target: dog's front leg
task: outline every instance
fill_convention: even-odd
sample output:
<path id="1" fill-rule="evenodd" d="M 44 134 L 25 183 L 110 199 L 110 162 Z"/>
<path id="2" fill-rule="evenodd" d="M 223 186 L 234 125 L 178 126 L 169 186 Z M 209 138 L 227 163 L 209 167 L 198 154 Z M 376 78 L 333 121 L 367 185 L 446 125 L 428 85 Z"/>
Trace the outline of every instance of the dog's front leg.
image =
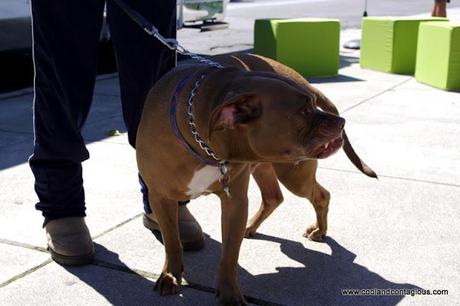
<path id="1" fill-rule="evenodd" d="M 238 283 L 238 260 L 240 248 L 244 236 L 248 213 L 248 202 L 247 193 L 249 178 L 249 173 L 241 176 L 229 186 L 231 197 L 229 198 L 225 193 L 219 194 L 221 201 L 222 212 L 221 216 L 222 238 L 222 251 L 217 280 L 217 294 L 220 305 L 248 305 L 240 291 Z"/>
<path id="2" fill-rule="evenodd" d="M 181 284 L 183 270 L 182 253 L 178 224 L 178 205 L 176 201 L 169 200 L 157 197 L 149 194 L 149 201 L 151 206 L 157 217 L 161 232 L 166 254 L 165 261 L 162 272 L 155 284 L 155 290 L 158 290 L 161 295 L 166 295 L 175 294 L 179 292 Z"/>

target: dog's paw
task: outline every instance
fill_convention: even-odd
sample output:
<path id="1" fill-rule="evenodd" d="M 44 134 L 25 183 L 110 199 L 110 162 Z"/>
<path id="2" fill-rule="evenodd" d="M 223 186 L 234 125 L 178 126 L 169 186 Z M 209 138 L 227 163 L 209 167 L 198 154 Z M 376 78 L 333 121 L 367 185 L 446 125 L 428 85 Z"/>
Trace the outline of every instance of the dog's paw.
<path id="1" fill-rule="evenodd" d="M 257 229 L 250 226 L 248 228 L 247 226 L 244 237 L 246 238 L 250 238 L 254 236 L 255 235 L 257 230 L 255 230 Z"/>
<path id="2" fill-rule="evenodd" d="M 320 242 L 321 241 L 325 238 L 327 232 L 319 229 L 316 224 L 314 224 L 307 228 L 303 236 L 306 237 L 311 240 L 314 241 Z"/>
<path id="3" fill-rule="evenodd" d="M 155 285 L 154 290 L 155 290 L 159 291 L 160 295 L 164 296 L 165 295 L 171 295 L 176 294 L 180 291 L 181 287 L 181 277 L 176 277 L 171 273 L 163 272 L 155 283 Z"/>

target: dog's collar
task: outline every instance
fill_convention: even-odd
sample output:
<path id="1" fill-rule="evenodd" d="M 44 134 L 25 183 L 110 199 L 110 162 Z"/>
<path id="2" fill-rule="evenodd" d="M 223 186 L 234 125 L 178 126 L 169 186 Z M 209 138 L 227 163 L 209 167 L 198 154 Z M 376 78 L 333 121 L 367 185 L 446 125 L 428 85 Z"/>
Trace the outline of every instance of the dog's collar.
<path id="1" fill-rule="evenodd" d="M 193 99 L 196 94 L 196 92 L 202 81 L 207 75 L 203 73 L 195 82 L 195 86 L 193 88 L 187 101 L 187 119 L 190 130 L 195 140 L 203 151 L 209 156 L 213 158 L 213 161 L 203 157 L 194 150 L 187 142 L 178 127 L 177 120 L 177 102 L 184 87 L 187 82 L 191 77 L 191 73 L 180 80 L 171 99 L 170 110 L 170 121 L 173 131 L 181 144 L 182 144 L 189 153 L 204 164 L 211 166 L 218 167 L 221 173 L 221 176 L 219 180 L 223 185 L 228 196 L 228 187 L 225 181 L 229 181 L 227 176 L 228 170 L 227 166 L 228 162 L 225 160 L 219 158 L 212 149 L 208 146 L 204 140 L 199 134 L 197 130 L 193 113 Z"/>

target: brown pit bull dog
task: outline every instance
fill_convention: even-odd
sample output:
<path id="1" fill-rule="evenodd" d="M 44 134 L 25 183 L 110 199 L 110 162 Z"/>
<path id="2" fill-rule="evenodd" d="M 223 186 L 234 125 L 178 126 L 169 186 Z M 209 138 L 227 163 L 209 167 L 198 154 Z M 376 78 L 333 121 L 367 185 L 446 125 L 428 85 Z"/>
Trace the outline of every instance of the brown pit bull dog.
<path id="1" fill-rule="evenodd" d="M 214 58 L 226 68 L 218 68 L 197 64 L 180 66 L 168 73 L 153 87 L 147 98 L 138 131 L 136 148 L 139 171 L 149 190 L 149 202 L 158 219 L 166 252 L 166 258 L 161 275 L 156 283 L 156 289 L 163 295 L 178 293 L 183 272 L 182 249 L 178 229 L 177 202 L 192 199 L 204 194 L 215 193 L 221 200 L 222 251 L 217 280 L 217 294 L 220 305 L 246 305 L 238 285 L 237 276 L 239 249 L 244 236 L 251 236 L 262 222 L 283 201 L 277 178 L 292 192 L 311 201 L 316 211 L 317 222 L 305 232 L 312 240 L 319 240 L 326 234 L 329 193 L 315 181 L 317 159 L 326 158 L 343 146 L 348 157 L 366 175 L 376 177 L 375 173 L 359 159 L 353 150 L 343 130 L 345 122 L 331 102 L 293 70 L 272 60 L 253 55 L 240 55 Z M 251 220 L 247 229 L 248 204 L 247 191 L 251 171 L 261 190 L 263 201 L 260 209 Z"/>

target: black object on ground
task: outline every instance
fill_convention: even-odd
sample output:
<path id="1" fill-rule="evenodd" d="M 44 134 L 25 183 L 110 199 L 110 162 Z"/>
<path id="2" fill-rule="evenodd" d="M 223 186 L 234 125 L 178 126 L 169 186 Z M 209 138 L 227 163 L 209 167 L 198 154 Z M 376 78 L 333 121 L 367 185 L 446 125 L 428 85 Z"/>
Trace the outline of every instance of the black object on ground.
<path id="1" fill-rule="evenodd" d="M 353 39 L 355 40 L 346 41 L 348 42 L 344 43 L 343 47 L 349 49 L 359 50 L 360 48 L 360 44 L 361 40 L 359 39 Z"/>

